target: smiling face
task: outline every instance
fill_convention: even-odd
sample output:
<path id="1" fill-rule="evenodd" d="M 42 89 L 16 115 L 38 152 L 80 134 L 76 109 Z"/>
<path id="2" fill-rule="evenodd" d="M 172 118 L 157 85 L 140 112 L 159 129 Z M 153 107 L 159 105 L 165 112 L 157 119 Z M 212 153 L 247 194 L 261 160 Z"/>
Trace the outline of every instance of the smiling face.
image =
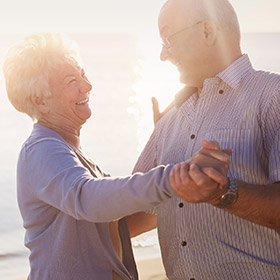
<path id="1" fill-rule="evenodd" d="M 44 100 L 44 105 L 47 109 L 47 114 L 42 117 L 53 125 L 70 127 L 75 129 L 81 126 L 91 115 L 91 110 L 89 106 L 89 98 L 92 87 L 85 74 L 84 70 L 77 66 L 69 64 L 64 64 L 52 72 L 49 79 L 49 83 L 51 92 L 51 96 Z"/>

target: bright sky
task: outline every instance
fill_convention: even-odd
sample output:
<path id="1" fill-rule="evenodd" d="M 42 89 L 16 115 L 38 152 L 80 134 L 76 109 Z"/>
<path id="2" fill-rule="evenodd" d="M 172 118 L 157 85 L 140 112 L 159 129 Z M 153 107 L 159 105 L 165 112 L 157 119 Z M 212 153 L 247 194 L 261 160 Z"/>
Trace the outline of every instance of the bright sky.
<path id="1" fill-rule="evenodd" d="M 141 148 L 145 143 L 153 127 L 151 114 L 150 97 L 155 95 L 160 101 L 161 109 L 165 108 L 172 100 L 173 96 L 182 86 L 178 80 L 178 75 L 176 67 L 172 67 L 169 63 L 162 63 L 159 59 L 161 45 L 157 29 L 157 20 L 159 11 L 165 0 L 0 0 L 0 33 L 22 33 L 27 34 L 36 32 L 49 31 L 71 33 L 87 33 L 120 32 L 131 33 L 140 38 L 139 42 L 144 55 L 148 59 L 143 59 L 140 69 L 140 74 L 142 78 L 133 86 L 136 93 L 137 103 L 141 104 L 144 113 L 139 124 L 143 129 L 139 134 Z M 280 32 L 280 0 L 230 0 L 236 10 L 240 23 L 242 32 Z M 5 42 L 1 42 L 0 53 L 7 47 L 11 47 Z M 1 80 L 1 70 L 0 73 L 0 85 L 4 84 Z M 165 83 L 157 82 L 164 79 Z"/>
<path id="2" fill-rule="evenodd" d="M 20 32 L 29 33 L 41 31 L 76 32 L 132 32 L 141 33 L 150 31 L 154 32 L 157 24 L 157 16 L 161 6 L 166 0 L 0 0 L 0 33 Z M 230 0 L 237 11 L 241 26 L 242 32 L 280 32 L 280 19 L 279 15 L 280 7 L 280 0 Z"/>

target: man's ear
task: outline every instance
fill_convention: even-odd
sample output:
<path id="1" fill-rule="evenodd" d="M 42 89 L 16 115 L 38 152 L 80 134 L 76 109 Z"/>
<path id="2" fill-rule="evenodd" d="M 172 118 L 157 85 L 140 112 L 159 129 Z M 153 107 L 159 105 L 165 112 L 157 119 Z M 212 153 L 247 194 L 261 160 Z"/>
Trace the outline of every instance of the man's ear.
<path id="1" fill-rule="evenodd" d="M 36 95 L 31 95 L 29 98 L 30 101 L 35 108 L 41 113 L 45 114 L 49 112 L 50 110 L 46 103 L 45 102 L 43 97 L 35 96 Z"/>
<path id="2" fill-rule="evenodd" d="M 214 22 L 210 20 L 206 20 L 201 23 L 202 25 L 204 37 L 205 41 L 208 46 L 210 46 L 214 44 L 217 38 L 218 28 Z"/>

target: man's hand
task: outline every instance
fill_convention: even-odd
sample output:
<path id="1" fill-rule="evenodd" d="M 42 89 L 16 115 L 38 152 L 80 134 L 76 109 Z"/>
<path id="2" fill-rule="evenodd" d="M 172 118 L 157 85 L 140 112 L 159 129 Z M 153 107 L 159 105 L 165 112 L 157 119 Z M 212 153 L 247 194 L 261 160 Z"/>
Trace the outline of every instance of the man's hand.
<path id="1" fill-rule="evenodd" d="M 227 180 L 227 172 L 229 168 L 229 159 L 233 151 L 229 149 L 221 150 L 218 142 L 214 141 L 210 141 L 202 140 L 201 143 L 203 147 L 188 161 L 189 165 L 195 164 L 197 166 L 208 176 L 212 174 L 210 177 L 216 175 L 216 179 L 222 175 L 225 180 Z"/>
<path id="2" fill-rule="evenodd" d="M 227 183 L 227 172 L 229 168 L 229 157 L 231 154 L 231 150 L 225 150 L 221 151 L 218 142 L 210 142 L 203 140 L 202 142 L 203 148 L 194 155 L 188 162 L 177 164 L 171 172 L 169 177 L 170 183 L 177 195 L 188 202 L 194 203 L 203 202 L 210 203 L 214 205 L 218 203 L 220 198 L 225 191 L 225 186 Z"/>

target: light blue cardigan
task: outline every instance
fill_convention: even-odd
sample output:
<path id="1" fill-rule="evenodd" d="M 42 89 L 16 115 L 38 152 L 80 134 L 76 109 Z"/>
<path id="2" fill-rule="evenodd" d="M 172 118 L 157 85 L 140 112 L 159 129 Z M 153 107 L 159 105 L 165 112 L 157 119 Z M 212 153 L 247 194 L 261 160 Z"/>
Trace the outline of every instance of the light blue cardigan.
<path id="1" fill-rule="evenodd" d="M 169 182 L 168 177 L 172 165 L 158 167 L 145 174 L 138 173 L 130 177 L 114 178 L 108 178 L 97 166 L 95 177 L 84 166 L 72 149 L 59 134 L 52 130 L 39 124 L 35 124 L 32 133 L 23 146 L 19 156 L 17 174 L 18 200 L 26 231 L 25 244 L 30 250 L 30 270 L 29 280 L 107 280 L 112 279 L 112 270 L 119 274 L 123 280 L 138 278 L 127 226 L 125 216 L 154 207 L 174 194 Z M 119 231 L 122 242 L 123 264 L 116 255 L 111 242 L 108 222 L 121 218 L 119 225 Z"/>

